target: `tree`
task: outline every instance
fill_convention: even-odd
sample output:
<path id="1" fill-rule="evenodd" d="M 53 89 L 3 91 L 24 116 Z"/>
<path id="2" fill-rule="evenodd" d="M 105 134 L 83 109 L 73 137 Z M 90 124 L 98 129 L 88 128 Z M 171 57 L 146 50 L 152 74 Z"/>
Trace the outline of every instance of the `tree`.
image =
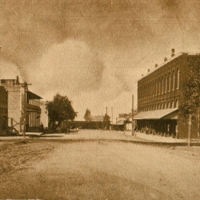
<path id="1" fill-rule="evenodd" d="M 109 129 L 110 123 L 110 116 L 107 114 L 105 114 L 103 118 L 103 124 L 105 128 L 105 129 Z"/>
<path id="2" fill-rule="evenodd" d="M 46 104 L 46 108 L 48 112 L 48 116 L 51 124 L 53 124 L 53 128 L 55 128 L 55 123 L 58 122 L 57 124 L 57 128 L 61 123 L 62 121 L 67 120 L 74 120 L 74 119 L 77 115 L 77 114 L 74 110 L 71 104 L 71 101 L 69 100 L 67 96 L 62 96 L 59 94 L 58 94 L 54 96 L 53 101 L 47 102 Z"/>
<path id="3" fill-rule="evenodd" d="M 85 121 L 89 122 L 90 120 L 91 122 L 91 112 L 87 107 L 84 117 Z"/>
<path id="4" fill-rule="evenodd" d="M 184 85 L 184 92 L 182 95 L 182 103 L 180 107 L 180 109 L 184 117 L 188 119 L 188 146 L 190 146 L 191 137 L 191 133 L 192 117 L 194 117 L 197 115 L 199 115 L 200 97 L 200 62 L 198 61 L 195 62 L 191 64 L 194 64 L 191 66 L 189 75 Z M 199 121 L 198 124 L 199 126 Z"/>

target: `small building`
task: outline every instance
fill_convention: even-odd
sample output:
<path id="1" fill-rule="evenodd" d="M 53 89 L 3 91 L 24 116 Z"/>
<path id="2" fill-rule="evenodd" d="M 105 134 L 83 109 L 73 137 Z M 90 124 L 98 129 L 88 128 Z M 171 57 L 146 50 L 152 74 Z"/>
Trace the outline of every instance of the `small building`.
<path id="1" fill-rule="evenodd" d="M 15 79 L 1 79 L 0 81 L 0 85 L 4 87 L 8 93 L 8 103 L 7 116 L 8 126 L 10 127 L 14 127 L 17 131 L 21 132 L 24 127 L 26 127 L 26 131 L 30 130 L 31 128 L 31 131 L 39 130 L 40 124 L 40 116 L 41 112 L 40 105 L 40 101 L 41 97 L 28 90 L 28 88 L 27 84 L 21 83 L 20 84 L 19 79 L 18 77 Z M 26 124 L 24 124 L 24 116 L 26 113 Z"/>
<path id="2" fill-rule="evenodd" d="M 116 123 L 112 123 L 114 124 L 112 125 L 114 130 L 127 131 L 131 131 L 132 129 L 132 113 L 122 113 L 124 114 L 119 114 L 119 115 L 116 119 Z M 134 115 L 136 112 L 137 111 L 134 111 Z"/>
<path id="3" fill-rule="evenodd" d="M 163 63 L 160 65 L 155 64 L 155 68 L 152 71 L 148 70 L 147 74 L 141 78 L 138 82 L 138 114 L 133 117 L 137 122 L 137 129 L 140 131 L 145 132 L 149 134 L 156 134 L 174 137 L 179 138 L 187 138 L 188 124 L 186 120 L 182 115 L 179 109 L 183 99 L 182 95 L 184 92 L 184 84 L 187 79 L 189 73 L 191 68 L 195 62 L 200 62 L 200 54 L 180 53 L 176 55 L 174 49 L 172 49 L 170 59 L 165 58 Z M 194 118 L 192 124 L 192 137 L 195 138 L 199 137 L 198 132 L 199 132 L 198 127 L 199 122 L 197 118 Z"/>

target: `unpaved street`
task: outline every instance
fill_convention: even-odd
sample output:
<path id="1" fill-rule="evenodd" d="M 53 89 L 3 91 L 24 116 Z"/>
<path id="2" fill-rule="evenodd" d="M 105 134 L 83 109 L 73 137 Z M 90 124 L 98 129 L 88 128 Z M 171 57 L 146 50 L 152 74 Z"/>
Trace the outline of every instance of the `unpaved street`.
<path id="1" fill-rule="evenodd" d="M 118 200 L 123 199 L 160 199 L 200 199 L 199 185 L 200 175 L 200 156 L 199 147 L 191 147 L 189 151 L 184 147 L 175 147 L 171 148 L 113 141 L 87 141 L 83 142 L 79 141 L 74 142 L 70 141 L 62 142 L 56 142 L 33 140 L 29 140 L 25 143 L 15 142 L 10 142 L 0 143 L 1 152 L 0 153 L 1 162 L 0 187 L 0 199 L 10 198 L 15 199 L 72 199 L 77 200 L 100 199 L 109 200 L 114 199 Z"/>

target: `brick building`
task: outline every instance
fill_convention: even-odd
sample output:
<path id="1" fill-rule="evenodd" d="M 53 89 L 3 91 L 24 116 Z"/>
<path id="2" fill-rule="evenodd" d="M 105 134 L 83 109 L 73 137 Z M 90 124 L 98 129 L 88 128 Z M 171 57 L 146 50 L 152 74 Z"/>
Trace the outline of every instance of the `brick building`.
<path id="1" fill-rule="evenodd" d="M 173 48 L 171 54 L 171 59 L 164 58 L 164 63 L 159 66 L 156 63 L 154 70 L 150 71 L 144 76 L 138 81 L 138 114 L 134 118 L 137 122 L 137 127 L 140 131 L 145 132 L 152 134 L 157 134 L 170 136 L 178 138 L 187 138 L 187 129 L 188 127 L 186 119 L 182 116 L 179 110 L 179 106 L 182 100 L 182 95 L 181 95 L 184 91 L 184 83 L 186 80 L 191 67 L 195 61 L 200 61 L 200 55 L 198 54 L 181 53 L 176 55 Z M 193 119 L 192 134 L 193 138 L 199 137 L 198 130 L 199 119 L 197 117 Z"/>
<path id="2" fill-rule="evenodd" d="M 30 91 L 28 91 L 28 87 L 24 88 L 24 84 L 20 83 L 18 77 L 15 79 L 1 79 L 0 81 L 0 85 L 4 87 L 6 90 L 8 94 L 8 100 L 7 115 L 8 125 L 9 127 L 13 127 L 18 131 L 22 131 L 23 124 L 23 120 L 25 108 L 24 105 L 26 105 L 26 130 L 31 129 L 31 128 L 34 130 L 39 129 L 40 125 L 40 115 L 41 111 L 40 106 L 40 99 L 42 98 L 35 94 Z"/>

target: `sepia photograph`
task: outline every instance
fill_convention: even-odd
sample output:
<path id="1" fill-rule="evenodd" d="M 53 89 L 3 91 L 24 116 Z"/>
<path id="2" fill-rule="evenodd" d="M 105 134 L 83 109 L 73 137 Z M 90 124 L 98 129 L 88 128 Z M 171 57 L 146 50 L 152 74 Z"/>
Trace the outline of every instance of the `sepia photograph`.
<path id="1" fill-rule="evenodd" d="M 60 0 L 0 0 L 0 200 L 200 200 L 199 184 L 200 174 L 200 1 L 195 0 Z"/>

